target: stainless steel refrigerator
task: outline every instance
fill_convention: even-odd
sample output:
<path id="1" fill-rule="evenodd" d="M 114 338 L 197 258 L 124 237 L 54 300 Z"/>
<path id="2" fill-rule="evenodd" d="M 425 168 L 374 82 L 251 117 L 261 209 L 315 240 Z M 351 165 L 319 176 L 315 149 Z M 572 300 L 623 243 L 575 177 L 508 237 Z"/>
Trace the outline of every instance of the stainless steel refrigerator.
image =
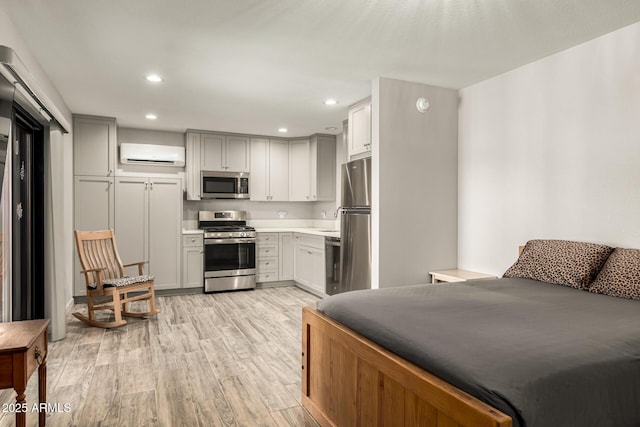
<path id="1" fill-rule="evenodd" d="M 371 158 L 350 161 L 342 166 L 342 200 L 341 233 L 341 280 L 339 292 L 371 288 Z"/>

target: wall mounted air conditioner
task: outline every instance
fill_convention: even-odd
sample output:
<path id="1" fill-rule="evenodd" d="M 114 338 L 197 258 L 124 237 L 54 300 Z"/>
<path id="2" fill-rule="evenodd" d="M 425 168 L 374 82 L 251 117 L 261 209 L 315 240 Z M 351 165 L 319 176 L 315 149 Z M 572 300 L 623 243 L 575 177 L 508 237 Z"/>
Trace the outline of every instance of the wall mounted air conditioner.
<path id="1" fill-rule="evenodd" d="M 122 143 L 120 147 L 120 161 L 124 164 L 132 164 L 155 165 L 179 167 L 184 167 L 185 163 L 185 151 L 184 147 L 144 144 Z"/>

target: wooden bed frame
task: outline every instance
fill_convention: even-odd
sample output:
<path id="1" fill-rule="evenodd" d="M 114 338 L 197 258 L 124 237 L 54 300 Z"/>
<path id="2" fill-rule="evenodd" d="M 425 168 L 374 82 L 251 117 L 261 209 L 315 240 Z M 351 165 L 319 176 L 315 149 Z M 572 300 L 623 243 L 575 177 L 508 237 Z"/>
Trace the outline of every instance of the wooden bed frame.
<path id="1" fill-rule="evenodd" d="M 489 426 L 500 427 L 512 427 L 512 421 L 510 417 L 474 397 L 386 350 L 341 324 L 310 307 L 304 307 L 302 313 L 302 404 L 322 427 L 333 426 L 341 427 L 364 426 L 430 426 L 445 427 L 454 426 L 477 427 Z"/>

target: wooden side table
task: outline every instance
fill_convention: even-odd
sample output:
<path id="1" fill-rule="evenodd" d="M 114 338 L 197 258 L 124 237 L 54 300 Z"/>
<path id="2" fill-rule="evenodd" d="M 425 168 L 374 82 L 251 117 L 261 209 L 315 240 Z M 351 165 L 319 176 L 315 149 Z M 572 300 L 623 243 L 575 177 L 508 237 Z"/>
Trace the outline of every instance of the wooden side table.
<path id="1" fill-rule="evenodd" d="M 13 387 L 17 394 L 15 407 L 16 415 L 16 427 L 25 427 L 26 421 L 26 412 L 31 409 L 27 407 L 25 392 L 29 378 L 37 367 L 39 379 L 39 426 L 45 426 L 46 409 L 41 406 L 46 402 L 46 361 L 48 341 L 47 330 L 50 321 L 47 319 L 0 323 L 0 389 Z"/>
<path id="2" fill-rule="evenodd" d="M 496 276 L 481 273 L 458 269 L 450 269 L 448 270 L 441 270 L 428 272 L 430 273 L 432 279 L 432 283 L 447 282 L 464 282 L 468 280 L 479 279 L 489 279 L 496 278 Z"/>

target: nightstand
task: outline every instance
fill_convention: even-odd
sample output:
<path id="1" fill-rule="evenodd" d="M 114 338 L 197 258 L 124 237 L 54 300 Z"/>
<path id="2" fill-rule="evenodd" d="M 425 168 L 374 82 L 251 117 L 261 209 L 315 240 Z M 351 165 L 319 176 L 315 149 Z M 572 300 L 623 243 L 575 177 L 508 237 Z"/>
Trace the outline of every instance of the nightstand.
<path id="1" fill-rule="evenodd" d="M 447 270 L 440 270 L 428 272 L 430 273 L 432 279 L 431 283 L 448 282 L 464 282 L 468 280 L 479 279 L 489 279 L 496 278 L 496 276 L 492 275 L 464 270 L 458 269 L 451 269 Z"/>

